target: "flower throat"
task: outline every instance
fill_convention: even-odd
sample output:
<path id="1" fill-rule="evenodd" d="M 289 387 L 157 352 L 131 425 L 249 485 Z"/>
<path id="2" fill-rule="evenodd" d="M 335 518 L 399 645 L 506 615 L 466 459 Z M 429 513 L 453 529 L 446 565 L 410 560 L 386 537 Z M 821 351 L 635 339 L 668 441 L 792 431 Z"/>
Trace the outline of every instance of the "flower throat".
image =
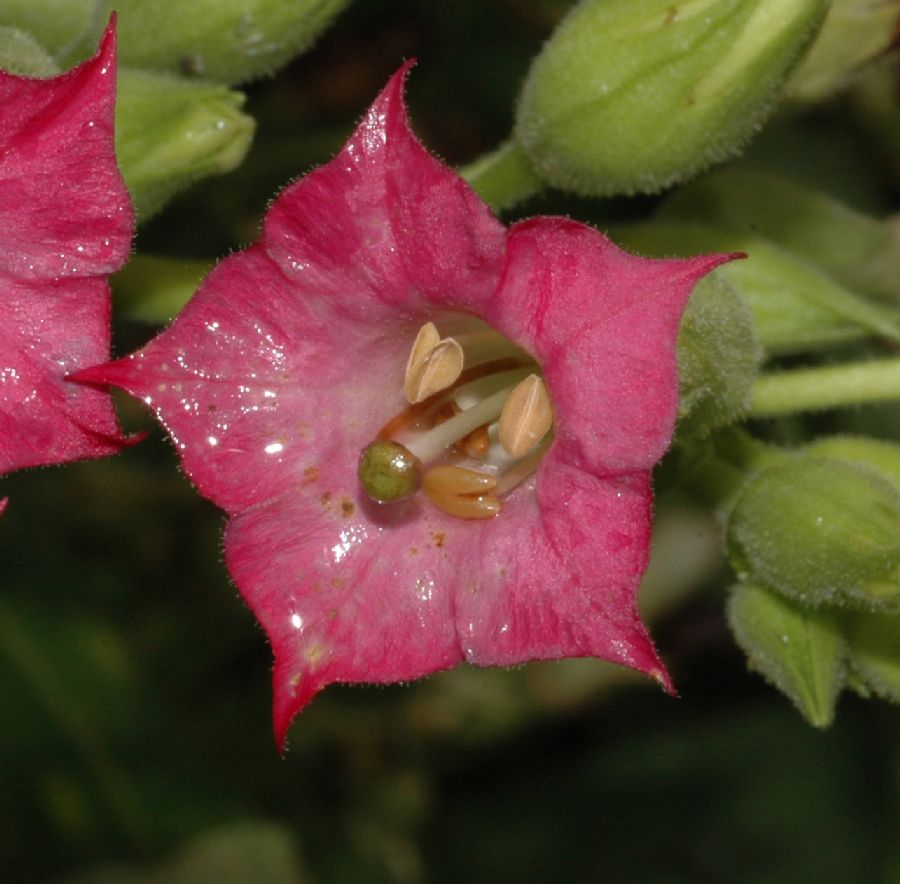
<path id="1" fill-rule="evenodd" d="M 376 437 L 361 453 L 358 473 L 362 487 L 370 498 L 382 504 L 406 499 L 420 490 L 434 506 L 455 517 L 471 519 L 495 517 L 502 509 L 502 498 L 533 474 L 552 440 L 553 408 L 537 362 L 523 350 L 478 320 L 471 320 L 456 334 L 443 339 L 432 321 L 420 327 L 407 359 L 403 388 L 408 407 L 385 424 Z"/>

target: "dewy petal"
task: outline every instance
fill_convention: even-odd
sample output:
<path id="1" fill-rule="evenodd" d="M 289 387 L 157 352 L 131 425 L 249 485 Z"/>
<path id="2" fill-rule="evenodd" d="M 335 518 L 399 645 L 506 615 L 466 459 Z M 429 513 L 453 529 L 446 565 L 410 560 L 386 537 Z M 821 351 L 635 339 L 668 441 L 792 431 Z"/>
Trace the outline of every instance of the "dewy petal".
<path id="1" fill-rule="evenodd" d="M 505 230 L 463 180 L 429 154 L 411 132 L 402 94 L 408 63 L 392 77 L 342 151 L 330 162 L 287 188 L 268 212 L 262 238 L 270 255 L 290 280 L 328 303 L 336 318 L 377 323 L 433 305 L 457 304 L 469 297 L 482 301 L 491 295 L 502 262 Z"/>
<path id="2" fill-rule="evenodd" d="M 113 21 L 105 32 L 97 55 L 67 73 L 48 79 L 31 79 L 0 72 L 0 264 L 3 274 L 31 280 L 100 276 L 120 268 L 129 254 L 133 223 L 131 204 L 114 157 L 114 117 L 116 78 L 115 34 Z"/>
<path id="3" fill-rule="evenodd" d="M 416 314 L 467 297 L 489 300 L 502 265 L 505 230 L 460 178 L 428 154 L 410 131 L 401 93 L 408 64 L 385 87 L 348 143 L 334 160 L 285 189 L 268 212 L 259 243 L 223 261 L 209 276 L 174 324 L 136 355 L 78 374 L 79 381 L 116 384 L 152 405 L 176 441 L 186 469 L 200 491 L 231 513 L 266 500 L 319 467 L 320 453 L 352 437 L 350 461 L 390 415 L 406 407 L 403 398 L 390 399 L 394 390 L 400 391 L 408 346 L 403 330 L 414 330 Z M 386 390 L 384 397 L 372 396 L 372 390 Z"/>
<path id="4" fill-rule="evenodd" d="M 280 746 L 293 716 L 327 683 L 406 681 L 466 660 L 480 666 L 568 656 L 598 656 L 645 671 L 672 688 L 636 611 L 636 591 L 647 561 L 650 530 L 650 469 L 668 445 L 676 412 L 675 336 L 680 315 L 694 281 L 726 258 L 715 256 L 682 261 L 649 261 L 625 254 L 594 230 L 562 218 L 520 222 L 507 234 L 462 180 L 427 154 L 409 130 L 402 98 L 404 67 L 388 84 L 338 157 L 286 189 L 268 212 L 260 242 L 217 266 L 173 325 L 137 354 L 78 373 L 81 380 L 118 384 L 151 405 L 172 433 L 187 471 L 201 491 L 231 513 L 225 541 L 226 565 L 274 646 L 275 734 Z M 388 418 L 406 409 L 402 380 L 409 350 L 422 323 L 461 313 L 477 315 L 538 358 L 555 408 L 555 439 L 536 473 L 503 498 L 503 512 L 494 520 L 456 520 L 418 497 L 383 507 L 363 495 L 356 474 L 357 456 Z"/>
<path id="5" fill-rule="evenodd" d="M 422 513 L 415 502 L 384 513 L 366 511 L 368 505 L 359 501 L 352 470 L 344 470 L 343 482 L 313 481 L 308 495 L 284 496 L 266 507 L 249 510 L 230 521 L 226 534 L 226 561 L 236 581 L 271 639 L 276 658 L 274 674 L 274 724 L 277 743 L 281 746 L 292 718 L 320 689 L 334 682 L 384 683 L 410 680 L 459 663 L 463 658 L 454 624 L 457 555 L 450 556 L 444 547 L 456 526 L 446 524 L 449 518 Z M 343 487 L 344 494 L 322 489 Z"/>
<path id="6" fill-rule="evenodd" d="M 5 319 L 0 329 L 0 474 L 19 468 L 111 453 L 123 445 L 108 393 L 67 383 L 65 374 L 109 357 L 109 290 L 104 276 L 124 263 L 128 253 L 133 223 L 127 192 L 114 162 L 113 133 L 115 90 L 115 37 L 111 24 L 95 57 L 66 74 L 43 81 L 0 73 L 0 311 Z"/>

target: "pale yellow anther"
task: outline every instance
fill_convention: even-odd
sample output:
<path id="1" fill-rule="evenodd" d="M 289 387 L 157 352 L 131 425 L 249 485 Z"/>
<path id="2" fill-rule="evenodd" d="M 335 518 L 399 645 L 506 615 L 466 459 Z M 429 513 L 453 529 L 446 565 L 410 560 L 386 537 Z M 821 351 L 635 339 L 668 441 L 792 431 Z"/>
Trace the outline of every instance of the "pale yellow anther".
<path id="1" fill-rule="evenodd" d="M 440 335 L 435 325 L 431 322 L 426 322 L 419 330 L 413 344 L 409 354 L 405 370 L 405 377 L 408 378 L 414 366 L 418 363 L 432 350 L 440 343 Z"/>
<path id="2" fill-rule="evenodd" d="M 495 489 L 498 480 L 489 474 L 456 466 L 445 465 L 434 467 L 427 471 L 423 479 L 423 488 L 453 494 L 483 494 Z"/>
<path id="3" fill-rule="evenodd" d="M 518 458 L 523 457 L 542 439 L 552 426 L 553 420 L 552 406 L 548 392 L 541 378 L 533 373 L 520 382 L 511 392 L 503 407 L 499 421 L 499 439 L 504 449 L 511 457 Z"/>
<path id="4" fill-rule="evenodd" d="M 452 385 L 459 377 L 463 369 L 464 357 L 462 348 L 454 338 L 447 338 L 439 342 L 429 350 L 408 365 L 404 383 L 404 392 L 408 402 L 415 404 Z"/>
<path id="5" fill-rule="evenodd" d="M 450 515 L 460 518 L 473 519 L 491 518 L 499 513 L 502 507 L 500 500 L 490 493 L 497 485 L 497 480 L 492 476 L 472 470 L 454 466 L 437 466 L 426 472 L 422 482 L 422 490 L 433 505 Z"/>

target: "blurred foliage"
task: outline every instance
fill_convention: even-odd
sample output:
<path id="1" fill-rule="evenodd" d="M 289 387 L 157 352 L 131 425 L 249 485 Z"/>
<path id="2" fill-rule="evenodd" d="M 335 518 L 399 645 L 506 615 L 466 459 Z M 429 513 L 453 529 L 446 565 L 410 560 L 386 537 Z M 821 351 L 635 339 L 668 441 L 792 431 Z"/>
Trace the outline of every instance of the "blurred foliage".
<path id="1" fill-rule="evenodd" d="M 809 729 L 781 697 L 750 675 L 726 628 L 722 592 L 732 579 L 718 566 L 718 526 L 677 489 L 671 460 L 657 476 L 660 553 L 641 599 L 682 696 L 677 701 L 603 663 L 577 660 L 498 672 L 461 668 L 405 687 L 329 689 L 296 721 L 286 759 L 275 754 L 270 729 L 270 649 L 228 579 L 219 551 L 222 515 L 197 496 L 177 469 L 175 453 L 137 403 L 121 401 L 127 427 L 150 430 L 150 438 L 118 458 L 3 477 L 0 492 L 11 499 L 0 525 L 0 703 L 0 846 L 5 880 L 20 882 L 429 882 L 751 882 L 886 882 L 900 879 L 900 717 L 896 708 L 845 695 L 830 731 Z M 413 124 L 426 143 L 451 163 L 469 162 L 499 144 L 511 131 L 515 96 L 535 52 L 569 3 L 558 0 L 501 0 L 434 5 L 400 0 L 390 4 L 354 3 L 312 51 L 273 79 L 249 87 L 246 110 L 259 124 L 248 158 L 237 170 L 179 197 L 139 232 L 139 250 L 208 262 L 254 239 L 264 207 L 278 188 L 335 152 L 360 114 L 404 57 L 420 58 L 408 85 Z M 897 193 L 840 99 L 833 105 L 772 125 L 751 149 L 757 164 L 828 189 L 859 210 L 882 213 L 896 206 Z M 865 432 L 888 439 L 900 434 L 898 410 L 870 408 L 759 423 L 773 440 L 797 445 L 816 432 Z M 602 226 L 647 218 L 657 200 L 591 202 L 546 192 L 518 213 L 563 212 Z M 120 354 L 146 341 L 155 329 L 134 319 L 114 329 Z"/>

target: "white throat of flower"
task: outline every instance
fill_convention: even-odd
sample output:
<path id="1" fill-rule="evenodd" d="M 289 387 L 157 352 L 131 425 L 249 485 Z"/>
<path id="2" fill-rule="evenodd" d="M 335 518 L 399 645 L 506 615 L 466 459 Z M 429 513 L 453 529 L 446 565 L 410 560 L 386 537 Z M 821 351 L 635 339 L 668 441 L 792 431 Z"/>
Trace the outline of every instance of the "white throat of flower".
<path id="1" fill-rule="evenodd" d="M 481 322 L 472 319 L 457 334 L 443 338 L 431 321 L 420 328 L 407 359 L 403 388 L 409 407 L 386 423 L 375 440 L 362 450 L 358 474 L 364 491 L 378 503 L 389 503 L 407 498 L 421 489 L 429 501 L 443 512 L 462 518 L 490 518 L 502 511 L 501 498 L 532 474 L 552 440 L 553 408 L 537 362 L 532 357 Z"/>

